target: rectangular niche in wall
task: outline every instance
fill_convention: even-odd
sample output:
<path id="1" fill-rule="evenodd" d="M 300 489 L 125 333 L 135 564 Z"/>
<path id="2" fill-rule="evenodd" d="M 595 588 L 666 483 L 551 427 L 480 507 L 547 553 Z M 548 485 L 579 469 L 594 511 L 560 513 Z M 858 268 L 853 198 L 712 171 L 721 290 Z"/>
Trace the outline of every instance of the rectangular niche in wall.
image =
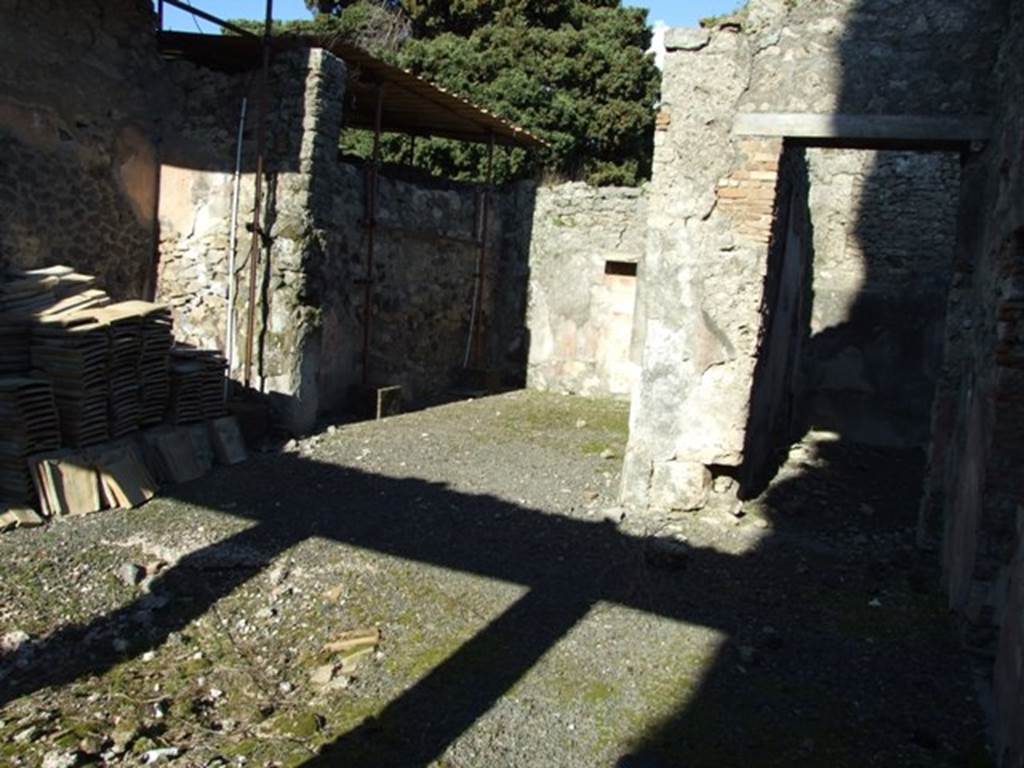
<path id="1" fill-rule="evenodd" d="M 635 277 L 637 276 L 637 263 L 628 261 L 606 260 L 604 274 L 609 275 Z"/>

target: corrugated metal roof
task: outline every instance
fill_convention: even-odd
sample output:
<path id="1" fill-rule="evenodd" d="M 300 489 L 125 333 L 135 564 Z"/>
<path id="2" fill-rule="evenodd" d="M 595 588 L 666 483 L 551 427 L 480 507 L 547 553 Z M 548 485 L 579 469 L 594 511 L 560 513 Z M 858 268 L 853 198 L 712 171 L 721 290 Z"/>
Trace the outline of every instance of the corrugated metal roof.
<path id="1" fill-rule="evenodd" d="M 354 46 L 319 36 L 305 35 L 283 35 L 272 38 L 275 50 L 291 50 L 301 48 L 324 48 L 348 64 L 350 74 L 345 117 L 347 126 L 373 129 L 377 87 L 384 86 L 382 125 L 383 131 L 487 143 L 493 137 L 497 145 L 536 149 L 548 146 L 543 140 L 528 131 L 469 101 L 408 71 L 389 64 Z M 168 32 L 159 32 L 160 51 L 167 58 L 183 58 L 205 66 L 228 71 L 243 71 L 258 67 L 262 59 L 262 40 L 254 37 Z"/>

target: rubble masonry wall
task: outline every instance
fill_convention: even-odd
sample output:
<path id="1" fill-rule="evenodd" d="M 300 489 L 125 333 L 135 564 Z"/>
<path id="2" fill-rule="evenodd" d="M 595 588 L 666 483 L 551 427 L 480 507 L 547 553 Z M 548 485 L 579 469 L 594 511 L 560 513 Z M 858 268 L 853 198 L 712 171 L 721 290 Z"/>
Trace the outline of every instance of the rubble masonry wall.
<path id="1" fill-rule="evenodd" d="M 264 225 L 267 235 L 257 291 L 254 387 L 270 395 L 281 427 L 300 433 L 310 430 L 320 414 L 349 405 L 350 387 L 362 381 L 363 315 L 367 245 L 367 168 L 338 159 L 346 71 L 343 63 L 323 50 L 275 57 L 271 81 Z M 373 271 L 369 382 L 374 385 L 401 385 L 406 401 L 427 402 L 444 396 L 454 384 L 464 360 L 480 248 L 482 189 L 475 185 L 425 179 L 385 167 L 379 176 Z M 243 96 L 250 97 L 244 136 L 237 255 L 238 286 L 235 379 L 242 375 L 245 344 L 249 234 L 245 228 L 252 218 L 258 89 L 251 74 L 224 74 L 182 63 L 172 64 L 172 77 L 183 109 L 166 152 L 161 177 L 160 299 L 173 306 L 179 338 L 206 347 L 225 348 L 231 208 L 237 129 Z M 487 356 L 481 362 L 521 385 L 525 358 L 525 315 L 526 259 L 533 205 L 533 184 L 523 183 L 498 188 L 491 194 L 482 314 Z"/>
<path id="2" fill-rule="evenodd" d="M 99 285 L 116 299 L 143 298 L 154 254 L 157 151 L 163 100 L 163 63 L 156 52 L 151 3 L 141 0 L 62 2 L 27 0 L 0 1 L 0 47 L 5 61 L 0 69 L 0 271 L 6 266 L 27 268 L 65 263 L 99 278 Z"/>
<path id="3" fill-rule="evenodd" d="M 329 176 L 336 157 L 346 76 L 345 65 L 328 53 L 313 49 L 275 57 L 270 80 L 262 225 L 265 231 L 257 274 L 252 387 L 270 396 L 280 425 L 301 432 L 312 426 L 321 408 L 318 387 L 321 348 L 322 312 L 316 277 L 328 223 L 313 200 L 329 191 Z M 246 344 L 250 241 L 246 226 L 252 220 L 255 184 L 254 173 L 258 93 L 249 74 L 227 75 L 177 62 L 171 73 L 181 107 L 167 140 L 161 169 L 159 299 L 173 307 L 177 338 L 205 347 L 225 349 L 229 274 L 228 255 L 237 130 L 242 97 L 249 94 L 237 236 L 236 352 L 233 373 L 237 379 L 242 370 Z"/>
<path id="4" fill-rule="evenodd" d="M 932 399 L 942 362 L 947 296 L 951 280 L 961 166 L 957 154 L 825 149 L 808 149 L 807 154 L 810 188 L 809 204 L 813 231 L 810 337 L 805 347 L 798 391 L 797 435 L 810 428 L 835 432 L 847 439 L 869 444 L 898 447 L 924 446 L 929 441 Z"/>
<path id="5" fill-rule="evenodd" d="M 993 78 L 1002 88 L 993 137 L 982 153 L 969 156 L 965 169 L 953 290 L 950 297 L 945 368 L 933 412 L 932 481 L 922 505 L 921 534 L 925 541 L 943 540 L 943 558 L 951 605 L 965 621 L 967 640 L 980 662 L 993 671 L 996 743 L 1002 768 L 1024 766 L 1024 472 L 1024 286 L 1024 96 L 1024 76 L 1019 65 L 1024 58 L 1024 9 L 1014 6 Z"/>

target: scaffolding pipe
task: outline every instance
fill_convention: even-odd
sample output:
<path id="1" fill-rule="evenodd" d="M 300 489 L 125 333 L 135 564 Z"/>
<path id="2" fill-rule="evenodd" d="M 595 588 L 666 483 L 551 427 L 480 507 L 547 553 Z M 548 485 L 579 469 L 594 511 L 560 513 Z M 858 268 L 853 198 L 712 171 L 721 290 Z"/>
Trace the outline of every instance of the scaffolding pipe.
<path id="1" fill-rule="evenodd" d="M 376 101 L 374 121 L 374 137 L 372 159 L 368 169 L 366 189 L 367 200 L 366 205 L 367 247 L 366 270 L 364 281 L 363 332 L 362 367 L 362 383 L 364 387 L 369 386 L 369 353 L 371 333 L 372 310 L 371 306 L 372 296 L 375 238 L 378 204 L 378 185 L 382 123 L 383 98 L 384 90 L 383 85 L 378 85 L 376 93 Z"/>
<path id="2" fill-rule="evenodd" d="M 237 136 L 236 159 L 233 186 L 228 265 L 226 350 L 227 366 L 228 373 L 224 385 L 225 399 L 229 393 L 230 381 L 234 366 L 236 325 L 235 321 L 236 281 L 236 262 L 237 232 L 241 179 L 241 170 L 244 126 L 246 118 L 248 97 L 242 98 Z"/>
<path id="3" fill-rule="evenodd" d="M 469 367 L 471 354 L 475 349 L 475 360 L 477 367 L 481 367 L 482 345 L 479 337 L 481 322 L 480 316 L 482 308 L 487 245 L 489 230 L 489 208 L 490 192 L 493 181 L 493 163 L 495 144 L 494 136 L 492 132 L 489 137 L 486 177 L 486 183 L 482 192 L 481 210 L 479 250 L 476 266 L 475 285 L 463 365 L 464 370 Z"/>
<path id="4" fill-rule="evenodd" d="M 208 13 L 188 3 L 181 0 L 161 0 L 161 5 L 160 12 L 162 21 L 162 4 L 165 3 L 185 11 L 197 17 L 240 35 L 250 37 L 258 37 L 254 33 L 232 23 Z M 270 13 L 269 8 L 272 0 L 268 0 L 268 18 Z"/>
<path id="5" fill-rule="evenodd" d="M 267 113 L 268 109 L 269 66 L 271 47 L 273 0 L 267 0 L 263 40 L 262 77 L 258 117 L 254 200 L 251 245 L 249 259 L 249 301 L 247 309 L 247 324 L 244 384 L 248 389 L 251 384 L 253 358 L 257 293 L 258 263 L 263 240 L 261 228 L 262 182 L 264 170 L 264 151 Z"/>

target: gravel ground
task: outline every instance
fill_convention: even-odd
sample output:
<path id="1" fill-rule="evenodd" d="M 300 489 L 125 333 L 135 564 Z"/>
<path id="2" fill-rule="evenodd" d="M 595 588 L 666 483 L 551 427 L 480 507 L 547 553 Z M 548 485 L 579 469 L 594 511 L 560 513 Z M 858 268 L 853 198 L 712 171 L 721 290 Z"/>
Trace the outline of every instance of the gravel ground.
<path id="1" fill-rule="evenodd" d="M 918 454 L 846 446 L 817 434 L 795 448 L 774 485 L 739 517 L 717 512 L 643 523 L 614 508 L 626 431 L 627 409 L 620 403 L 521 392 L 414 413 L 380 422 L 344 426 L 180 487 L 138 510 L 109 512 L 0 536 L 0 763 L 23 766 L 165 763 L 180 766 L 253 765 L 486 766 L 985 766 L 984 731 L 968 665 L 946 614 L 932 560 L 912 548 L 915 502 L 923 466 Z M 352 630 L 379 628 L 380 642 L 340 651 L 324 647 Z"/>

